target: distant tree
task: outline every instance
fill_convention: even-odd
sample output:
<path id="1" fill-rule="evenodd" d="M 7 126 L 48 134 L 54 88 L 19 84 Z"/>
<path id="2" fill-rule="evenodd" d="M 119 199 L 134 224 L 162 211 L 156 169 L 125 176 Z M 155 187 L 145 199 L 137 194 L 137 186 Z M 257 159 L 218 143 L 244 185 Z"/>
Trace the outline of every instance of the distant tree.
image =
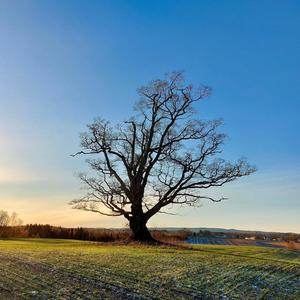
<path id="1" fill-rule="evenodd" d="M 7 211 L 1 210 L 0 211 L 0 226 L 8 226 L 10 222 L 10 217 Z"/>
<path id="2" fill-rule="evenodd" d="M 133 239 L 140 241 L 153 241 L 146 225 L 149 219 L 158 213 L 164 213 L 163 209 L 168 206 L 179 205 L 198 206 L 200 199 L 208 199 L 215 202 L 219 202 L 225 198 L 216 199 L 203 193 L 211 187 L 217 187 L 233 181 L 240 177 L 248 175 L 256 170 L 242 158 L 235 163 L 231 163 L 217 157 L 221 152 L 221 147 L 225 139 L 225 135 L 217 131 L 222 122 L 220 120 L 206 121 L 192 118 L 195 114 L 195 104 L 210 95 L 211 91 L 209 87 L 203 86 L 195 90 L 191 85 L 185 85 L 182 72 L 175 72 L 163 79 L 157 79 L 138 89 L 139 100 L 134 107 L 136 115 L 119 125 L 112 126 L 109 121 L 98 119 L 88 126 L 88 130 L 81 135 L 81 150 L 73 156 L 81 154 L 90 156 L 87 162 L 93 171 L 95 175 L 80 174 L 80 178 L 89 190 L 84 197 L 72 201 L 73 208 L 94 212 L 107 216 L 123 216 L 128 220 Z"/>
<path id="3" fill-rule="evenodd" d="M 15 212 L 13 212 L 10 218 L 10 220 L 9 224 L 12 226 L 21 226 L 23 224 L 23 220 L 22 220 L 19 218 L 17 213 Z"/>
<path id="4" fill-rule="evenodd" d="M 19 226 L 23 224 L 23 221 L 19 218 L 17 213 L 15 212 L 12 213 L 10 217 L 8 211 L 0 210 L 0 226 Z"/>

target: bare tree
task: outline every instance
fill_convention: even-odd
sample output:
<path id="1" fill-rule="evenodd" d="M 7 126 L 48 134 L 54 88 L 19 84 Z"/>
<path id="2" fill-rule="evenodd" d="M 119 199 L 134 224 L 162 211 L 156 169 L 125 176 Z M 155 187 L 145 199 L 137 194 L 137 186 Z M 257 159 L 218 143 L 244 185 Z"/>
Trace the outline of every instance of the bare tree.
<path id="1" fill-rule="evenodd" d="M 15 212 L 14 211 L 11 215 L 9 224 L 11 225 L 9 226 L 21 226 L 23 224 L 23 220 L 19 218 L 17 213 Z"/>
<path id="2" fill-rule="evenodd" d="M 225 138 L 224 134 L 218 132 L 218 128 L 221 124 L 221 120 L 205 121 L 193 118 L 196 113 L 193 105 L 210 95 L 211 89 L 205 86 L 195 89 L 190 85 L 185 84 L 182 72 L 175 72 L 163 79 L 157 79 L 138 89 L 140 99 L 135 106 L 136 115 L 121 124 L 113 126 L 109 122 L 102 119 L 96 119 L 81 136 L 81 150 L 73 156 L 81 154 L 91 156 L 87 161 L 95 175 L 80 174 L 80 178 L 89 191 L 84 197 L 72 201 L 73 208 L 94 212 L 107 216 L 123 216 L 128 220 L 133 239 L 140 241 L 151 241 L 152 239 L 146 225 L 149 219 L 158 213 L 163 213 L 166 206 L 177 205 L 197 206 L 202 198 L 217 202 L 225 198 L 215 199 L 203 193 L 210 188 L 221 186 L 240 177 L 248 175 L 255 171 L 245 160 L 241 159 L 234 163 L 228 162 L 218 157 Z"/>
<path id="3" fill-rule="evenodd" d="M 10 222 L 10 217 L 7 211 L 1 210 L 0 211 L 0 226 L 8 226 Z"/>
<path id="4" fill-rule="evenodd" d="M 17 213 L 15 212 L 14 211 L 11 215 L 11 217 L 8 212 L 3 210 L 0 210 L 0 226 L 20 226 L 23 224 L 23 220 L 22 220 L 19 218 Z"/>

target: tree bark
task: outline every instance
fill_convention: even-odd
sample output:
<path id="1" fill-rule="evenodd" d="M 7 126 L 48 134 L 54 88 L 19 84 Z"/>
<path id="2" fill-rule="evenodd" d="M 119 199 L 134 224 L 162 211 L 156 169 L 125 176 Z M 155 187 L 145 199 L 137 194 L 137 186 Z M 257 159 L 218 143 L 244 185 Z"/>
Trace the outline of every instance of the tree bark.
<path id="1" fill-rule="evenodd" d="M 130 218 L 129 222 L 129 226 L 131 230 L 132 233 L 131 238 L 132 240 L 147 243 L 151 243 L 155 242 L 155 240 L 151 235 L 146 225 L 147 221 L 148 221 L 145 217 L 143 213 L 135 215 L 134 215 Z"/>

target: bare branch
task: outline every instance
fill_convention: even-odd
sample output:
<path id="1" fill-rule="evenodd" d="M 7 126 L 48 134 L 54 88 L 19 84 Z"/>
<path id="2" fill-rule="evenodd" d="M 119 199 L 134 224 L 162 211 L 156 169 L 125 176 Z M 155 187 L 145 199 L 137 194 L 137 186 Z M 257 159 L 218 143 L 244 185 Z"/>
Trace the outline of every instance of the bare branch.
<path id="1" fill-rule="evenodd" d="M 227 198 L 214 198 L 202 195 L 202 191 L 231 182 L 241 177 L 249 175 L 255 171 L 255 167 L 250 166 L 243 158 L 235 163 L 231 163 L 219 158 L 226 135 L 218 131 L 222 124 L 222 120 L 203 121 L 196 118 L 195 103 L 207 98 L 211 92 L 210 88 L 202 85 L 197 89 L 185 84 L 182 71 L 170 73 L 165 79 L 157 79 L 138 89 L 139 99 L 135 106 L 136 115 L 119 125 L 111 126 L 109 122 L 101 119 L 96 119 L 81 136 L 81 150 L 71 156 L 87 155 L 95 158 L 87 161 L 96 176 L 89 177 L 85 176 L 80 177 L 89 191 L 86 196 L 71 203 L 75 208 L 95 212 L 109 216 L 117 216 L 122 215 L 129 220 L 132 231 L 136 225 L 145 227 L 148 220 L 157 213 L 165 213 L 162 209 L 167 206 L 174 205 L 198 206 L 203 198 L 217 203 Z"/>

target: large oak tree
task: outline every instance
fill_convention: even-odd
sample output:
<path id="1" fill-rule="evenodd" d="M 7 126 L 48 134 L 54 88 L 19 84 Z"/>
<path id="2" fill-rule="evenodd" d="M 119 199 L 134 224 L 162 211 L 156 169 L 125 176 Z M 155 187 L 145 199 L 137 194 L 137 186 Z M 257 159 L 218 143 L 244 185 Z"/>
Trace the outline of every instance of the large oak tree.
<path id="1" fill-rule="evenodd" d="M 88 155 L 87 162 L 93 171 L 93 175 L 80 174 L 81 179 L 89 190 L 84 197 L 71 201 L 74 208 L 98 213 L 107 216 L 123 216 L 128 220 L 133 239 L 140 241 L 151 241 L 152 237 L 146 225 L 150 218 L 163 211 L 166 206 L 177 205 L 184 205 L 195 206 L 203 199 L 208 199 L 212 201 L 220 201 L 225 198 L 216 199 L 209 196 L 205 193 L 209 188 L 221 186 L 238 178 L 252 173 L 256 170 L 242 159 L 232 163 L 220 158 L 221 149 L 225 136 L 217 130 L 221 124 L 221 120 L 207 121 L 196 118 L 195 104 L 210 95 L 210 89 L 205 86 L 195 89 L 190 85 L 185 84 L 182 72 L 175 72 L 162 79 L 157 79 L 138 89 L 139 100 L 134 107 L 135 115 L 121 124 L 112 126 L 110 122 L 102 119 L 96 119 L 81 136 L 81 150 L 74 155 Z"/>

